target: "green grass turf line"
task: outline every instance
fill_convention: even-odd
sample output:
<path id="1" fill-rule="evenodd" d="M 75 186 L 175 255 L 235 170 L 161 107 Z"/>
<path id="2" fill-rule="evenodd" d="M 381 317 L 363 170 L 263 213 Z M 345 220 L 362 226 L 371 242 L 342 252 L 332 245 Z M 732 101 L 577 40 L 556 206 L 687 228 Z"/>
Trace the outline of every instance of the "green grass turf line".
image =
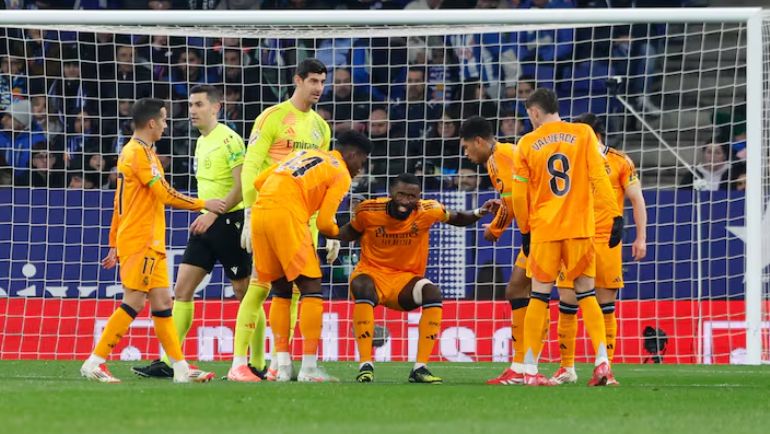
<path id="1" fill-rule="evenodd" d="M 93 433 L 104 434 L 127 433 L 292 433 L 350 433 L 363 434 L 396 433 L 462 434 L 475 433 L 597 433 L 674 433 L 770 433 L 770 367 L 723 366 L 617 365 L 614 370 L 622 386 L 615 388 L 586 388 L 592 366 L 578 365 L 579 384 L 550 388 L 531 388 L 519 386 L 486 386 L 483 381 L 499 374 L 506 365 L 486 363 L 462 364 L 438 363 L 429 365 L 435 374 L 444 377 L 445 385 L 408 385 L 409 363 L 376 363 L 374 384 L 355 384 L 356 363 L 324 363 L 330 373 L 341 378 L 341 384 L 233 384 L 218 380 L 208 384 L 176 385 L 169 381 L 137 378 L 129 372 L 130 363 L 109 362 L 110 370 L 124 382 L 118 385 L 91 383 L 79 377 L 80 361 L 0 361 L 0 433 Z M 226 374 L 229 363 L 200 363 L 202 368 L 215 370 L 218 376 Z M 542 371 L 550 375 L 556 366 L 544 364 Z"/>

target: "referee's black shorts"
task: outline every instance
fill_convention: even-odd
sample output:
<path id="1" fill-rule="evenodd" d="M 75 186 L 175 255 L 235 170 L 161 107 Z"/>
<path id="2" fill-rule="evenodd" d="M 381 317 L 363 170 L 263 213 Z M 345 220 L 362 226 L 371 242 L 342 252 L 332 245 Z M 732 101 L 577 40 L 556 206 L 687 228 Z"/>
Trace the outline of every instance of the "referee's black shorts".
<path id="1" fill-rule="evenodd" d="M 251 276 L 252 258 L 246 250 L 241 248 L 240 243 L 241 229 L 243 228 L 244 210 L 238 210 L 219 216 L 203 235 L 190 235 L 181 263 L 192 265 L 203 269 L 210 273 L 218 260 L 222 264 L 225 275 L 232 280 L 238 280 Z"/>

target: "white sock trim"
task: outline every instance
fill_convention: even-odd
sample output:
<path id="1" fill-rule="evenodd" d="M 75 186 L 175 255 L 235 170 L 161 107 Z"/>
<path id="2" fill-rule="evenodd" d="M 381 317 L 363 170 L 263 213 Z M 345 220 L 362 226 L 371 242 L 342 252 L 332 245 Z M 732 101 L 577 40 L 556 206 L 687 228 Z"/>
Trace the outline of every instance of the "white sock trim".
<path id="1" fill-rule="evenodd" d="M 512 361 L 510 368 L 513 371 L 518 374 L 523 374 L 525 369 L 525 365 L 523 363 L 513 362 Z"/>
<path id="2" fill-rule="evenodd" d="M 413 367 L 413 370 L 416 370 L 422 367 L 428 366 L 424 363 L 416 362 Z"/>
<path id="3" fill-rule="evenodd" d="M 291 358 L 290 353 L 286 352 L 277 352 L 276 355 L 277 366 L 283 366 L 290 365 L 291 363 Z"/>
<path id="4" fill-rule="evenodd" d="M 307 354 L 302 356 L 302 369 L 313 369 L 317 368 L 317 355 L 313 354 Z"/>
<path id="5" fill-rule="evenodd" d="M 248 360 L 247 356 L 233 356 L 232 368 L 235 368 L 246 365 L 248 364 Z"/>

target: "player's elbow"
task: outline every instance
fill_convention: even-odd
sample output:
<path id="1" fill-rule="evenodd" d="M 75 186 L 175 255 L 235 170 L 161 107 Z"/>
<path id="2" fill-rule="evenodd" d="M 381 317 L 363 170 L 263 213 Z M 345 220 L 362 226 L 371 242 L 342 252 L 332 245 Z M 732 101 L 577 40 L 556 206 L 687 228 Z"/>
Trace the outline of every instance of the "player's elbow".
<path id="1" fill-rule="evenodd" d="M 317 222 L 317 227 L 319 232 L 326 237 L 331 238 L 338 238 L 340 231 L 338 226 L 331 220 L 327 221 L 322 221 L 320 218 Z"/>

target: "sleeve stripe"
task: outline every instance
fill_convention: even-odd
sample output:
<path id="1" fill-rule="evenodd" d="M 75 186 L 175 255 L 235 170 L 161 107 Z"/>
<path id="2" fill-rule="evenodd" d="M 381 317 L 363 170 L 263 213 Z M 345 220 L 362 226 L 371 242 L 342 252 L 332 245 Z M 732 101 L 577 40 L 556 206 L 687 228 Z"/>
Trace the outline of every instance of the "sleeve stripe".
<path id="1" fill-rule="evenodd" d="M 151 179 L 148 183 L 147 185 L 148 187 L 152 187 L 152 185 L 156 183 L 160 178 L 160 177 L 161 176 L 157 175 Z"/>
<path id="2" fill-rule="evenodd" d="M 264 113 L 264 117 L 258 125 L 257 128 L 261 130 L 268 119 L 275 111 L 279 109 L 279 105 L 277 105 L 270 108 Z"/>
<path id="3" fill-rule="evenodd" d="M 514 179 L 521 182 L 528 182 L 528 179 L 524 177 L 518 175 L 514 175 Z"/>

